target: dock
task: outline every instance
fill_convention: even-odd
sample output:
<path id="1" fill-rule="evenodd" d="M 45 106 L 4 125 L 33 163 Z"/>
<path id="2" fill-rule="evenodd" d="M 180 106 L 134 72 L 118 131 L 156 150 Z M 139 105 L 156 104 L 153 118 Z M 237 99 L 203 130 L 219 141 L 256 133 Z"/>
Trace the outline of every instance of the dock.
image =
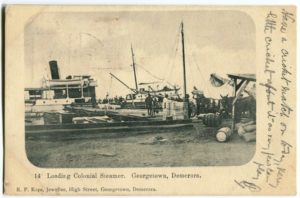
<path id="1" fill-rule="evenodd" d="M 154 133 L 158 133 L 168 131 L 176 131 L 179 129 L 186 129 L 193 128 L 192 120 L 172 120 L 164 121 L 160 121 L 137 121 L 123 122 L 107 123 L 85 124 L 64 124 L 42 125 L 29 125 L 25 127 L 25 132 L 26 138 L 32 138 L 36 137 L 49 136 L 72 137 L 76 138 L 78 136 L 82 135 L 105 134 L 137 134 Z"/>

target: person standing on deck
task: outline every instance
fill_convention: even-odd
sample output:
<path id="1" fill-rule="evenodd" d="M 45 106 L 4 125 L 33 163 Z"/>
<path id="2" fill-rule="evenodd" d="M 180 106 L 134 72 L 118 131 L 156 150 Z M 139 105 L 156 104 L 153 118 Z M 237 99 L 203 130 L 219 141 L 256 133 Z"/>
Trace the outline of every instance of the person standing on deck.
<path id="1" fill-rule="evenodd" d="M 192 105 L 191 105 L 189 97 L 190 97 L 189 94 L 186 94 L 185 96 L 185 100 L 187 103 L 187 107 L 188 119 L 191 118 L 192 110 Z"/>
<path id="2" fill-rule="evenodd" d="M 152 116 L 152 109 L 153 111 L 152 106 L 152 98 L 149 92 L 148 95 L 145 100 L 147 111 L 149 116 Z"/>
<path id="3" fill-rule="evenodd" d="M 94 109 L 97 105 L 96 97 L 94 95 L 91 99 L 92 106 Z"/>
<path id="4" fill-rule="evenodd" d="M 152 116 L 156 115 L 154 114 L 157 113 L 157 105 L 158 101 L 156 97 L 154 97 L 152 101 Z"/>
<path id="5" fill-rule="evenodd" d="M 168 107 L 167 103 L 169 102 L 168 94 L 165 94 L 165 96 L 163 100 L 163 109 L 169 108 Z"/>

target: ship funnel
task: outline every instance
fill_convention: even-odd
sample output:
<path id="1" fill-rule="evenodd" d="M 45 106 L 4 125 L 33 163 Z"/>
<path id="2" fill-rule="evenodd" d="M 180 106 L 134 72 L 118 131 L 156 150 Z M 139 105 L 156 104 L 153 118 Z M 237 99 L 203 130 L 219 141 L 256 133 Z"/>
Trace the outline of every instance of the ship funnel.
<path id="1" fill-rule="evenodd" d="M 51 78 L 54 79 L 60 79 L 59 71 L 57 61 L 55 60 L 51 60 L 50 62 L 49 60 L 49 64 L 51 73 Z"/>

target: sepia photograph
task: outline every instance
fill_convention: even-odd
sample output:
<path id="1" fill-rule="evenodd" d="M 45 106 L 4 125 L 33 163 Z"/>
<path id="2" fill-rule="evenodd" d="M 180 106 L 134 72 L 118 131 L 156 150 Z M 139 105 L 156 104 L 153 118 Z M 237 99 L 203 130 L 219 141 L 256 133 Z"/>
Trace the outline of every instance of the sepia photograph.
<path id="1" fill-rule="evenodd" d="M 4 10 L 5 21 L 4 120 L 4 193 L 10 195 L 246 195 L 296 195 L 296 112 L 296 48 L 297 38 L 296 31 L 297 17 L 296 6 L 288 5 L 274 6 L 127 5 L 7 5 Z"/>
<path id="2" fill-rule="evenodd" d="M 255 45 L 255 25 L 250 16 L 241 11 L 137 11 L 78 13 L 41 13 L 27 24 L 24 31 L 25 79 L 25 113 L 26 153 L 30 162 L 36 166 L 49 168 L 80 167 L 162 167 L 242 165 L 250 161 L 255 152 L 256 132 L 256 68 Z"/>

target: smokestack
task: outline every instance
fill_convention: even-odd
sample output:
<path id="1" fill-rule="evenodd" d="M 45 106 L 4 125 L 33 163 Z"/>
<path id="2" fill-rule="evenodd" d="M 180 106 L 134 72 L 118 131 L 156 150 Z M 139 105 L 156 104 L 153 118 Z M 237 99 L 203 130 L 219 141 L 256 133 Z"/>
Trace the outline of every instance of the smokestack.
<path id="1" fill-rule="evenodd" d="M 51 73 L 51 78 L 54 79 L 60 79 L 59 71 L 57 61 L 55 60 L 51 60 L 50 62 L 49 60 L 49 64 Z"/>

